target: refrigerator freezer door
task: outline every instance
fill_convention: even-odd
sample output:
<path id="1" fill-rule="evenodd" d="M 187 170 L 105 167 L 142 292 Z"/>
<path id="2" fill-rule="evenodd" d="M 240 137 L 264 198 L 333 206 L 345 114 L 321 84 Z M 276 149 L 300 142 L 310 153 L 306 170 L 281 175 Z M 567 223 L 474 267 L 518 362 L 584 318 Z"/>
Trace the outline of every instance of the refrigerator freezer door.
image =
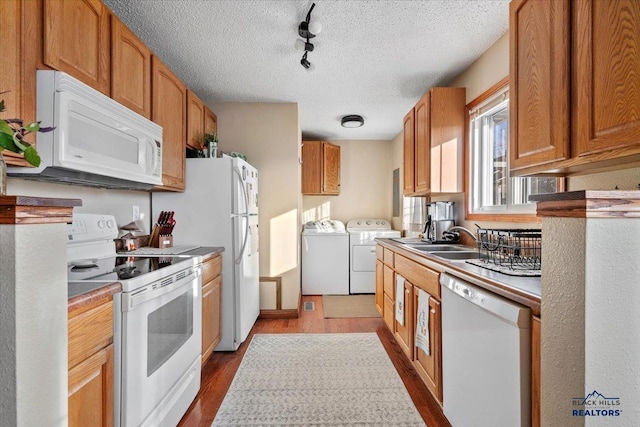
<path id="1" fill-rule="evenodd" d="M 232 159 L 233 179 L 233 214 L 258 214 L 258 172 L 253 166 L 238 158 Z"/>

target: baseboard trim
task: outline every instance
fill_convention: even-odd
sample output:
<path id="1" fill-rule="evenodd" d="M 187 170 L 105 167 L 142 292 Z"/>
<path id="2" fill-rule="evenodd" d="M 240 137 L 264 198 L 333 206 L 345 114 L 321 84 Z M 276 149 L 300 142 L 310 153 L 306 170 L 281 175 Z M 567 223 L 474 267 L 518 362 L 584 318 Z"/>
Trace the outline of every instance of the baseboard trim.
<path id="1" fill-rule="evenodd" d="M 264 319 L 287 319 L 296 318 L 300 317 L 301 306 L 302 302 L 301 296 L 299 296 L 298 304 L 297 308 L 291 309 L 267 310 L 260 310 L 259 318 Z"/>

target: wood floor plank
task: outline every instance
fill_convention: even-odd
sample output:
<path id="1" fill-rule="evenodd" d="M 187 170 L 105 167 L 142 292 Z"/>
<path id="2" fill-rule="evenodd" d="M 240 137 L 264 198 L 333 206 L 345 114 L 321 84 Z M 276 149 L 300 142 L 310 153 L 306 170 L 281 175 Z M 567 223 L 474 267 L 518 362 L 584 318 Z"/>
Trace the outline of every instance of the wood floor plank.
<path id="1" fill-rule="evenodd" d="M 430 393 L 398 345 L 381 318 L 324 319 L 322 312 L 322 296 L 303 296 L 303 302 L 312 301 L 315 305 L 315 311 L 301 311 L 301 317 L 293 319 L 258 319 L 247 339 L 236 352 L 214 352 L 202 369 L 202 379 L 199 393 L 178 426 L 183 427 L 210 427 L 238 368 L 252 336 L 257 333 L 328 333 L 373 332 L 377 333 L 386 351 L 404 383 L 415 405 L 428 427 L 451 427 L 444 416 L 442 409 Z"/>

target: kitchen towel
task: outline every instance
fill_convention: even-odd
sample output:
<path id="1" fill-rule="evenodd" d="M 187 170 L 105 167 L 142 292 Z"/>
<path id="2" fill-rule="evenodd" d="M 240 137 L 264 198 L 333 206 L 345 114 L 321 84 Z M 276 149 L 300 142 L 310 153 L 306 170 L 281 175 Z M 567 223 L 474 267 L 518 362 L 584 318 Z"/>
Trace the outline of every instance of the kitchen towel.
<path id="1" fill-rule="evenodd" d="M 415 345 L 424 351 L 426 355 L 430 356 L 429 321 L 429 317 L 430 309 L 429 304 L 430 294 L 421 289 L 420 288 L 418 296 L 417 318 L 416 322 Z"/>
<path id="2" fill-rule="evenodd" d="M 396 297 L 395 308 L 395 319 L 400 325 L 404 326 L 404 286 L 405 278 L 399 275 L 396 275 L 396 294 L 395 299 Z"/>

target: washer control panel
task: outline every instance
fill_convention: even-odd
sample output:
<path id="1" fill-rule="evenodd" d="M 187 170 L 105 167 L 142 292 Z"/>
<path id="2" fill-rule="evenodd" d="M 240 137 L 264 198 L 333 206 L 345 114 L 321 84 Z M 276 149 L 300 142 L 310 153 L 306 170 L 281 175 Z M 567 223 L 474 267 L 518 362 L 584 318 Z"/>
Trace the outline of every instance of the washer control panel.
<path id="1" fill-rule="evenodd" d="M 385 230 L 391 230 L 391 225 L 388 220 L 380 219 L 356 219 L 350 220 L 347 224 L 347 231 L 362 231 Z"/>

